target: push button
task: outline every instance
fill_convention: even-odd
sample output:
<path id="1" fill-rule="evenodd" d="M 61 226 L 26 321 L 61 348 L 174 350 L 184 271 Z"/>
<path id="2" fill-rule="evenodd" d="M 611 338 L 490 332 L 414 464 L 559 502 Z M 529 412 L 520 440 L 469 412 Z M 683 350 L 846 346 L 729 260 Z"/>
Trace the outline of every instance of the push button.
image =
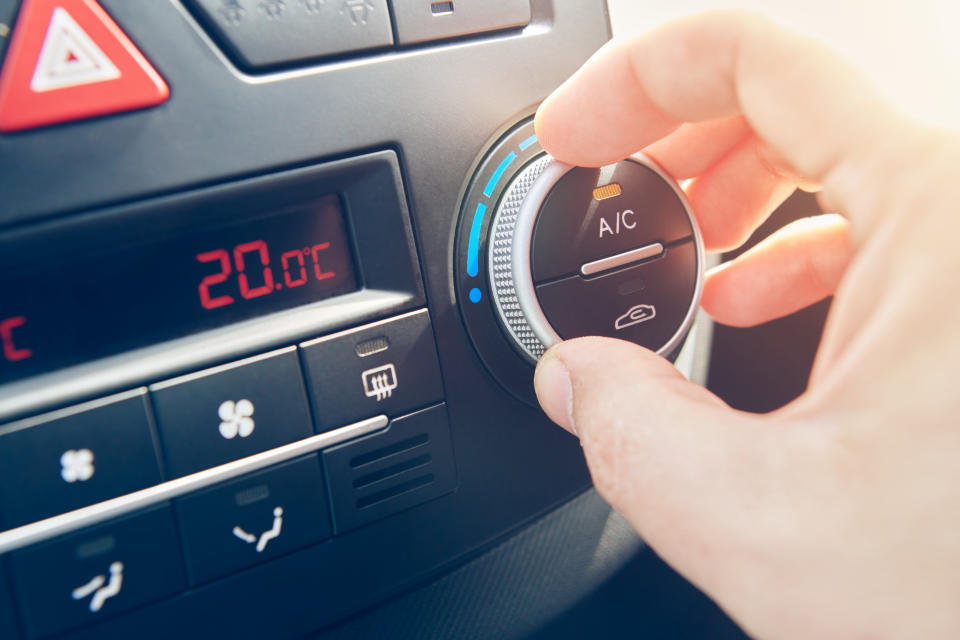
<path id="1" fill-rule="evenodd" d="M 440 400 L 442 393 L 439 365 L 428 311 L 422 310 L 405 316 L 311 341 L 301 345 L 310 391 L 321 432 L 378 414 L 398 415 Z"/>
<path id="2" fill-rule="evenodd" d="M 4 526 L 14 527 L 148 487 L 162 481 L 146 406 L 145 391 L 139 390 L 13 423 L 0 428 L 0 497 Z"/>
<path id="3" fill-rule="evenodd" d="M 240 65 L 247 68 L 268 67 L 344 53 L 393 45 L 392 27 L 386 0 L 188 0 L 218 37 L 236 57 Z"/>
<path id="4" fill-rule="evenodd" d="M 20 637 L 15 619 L 15 613 L 11 594 L 6 577 L 0 564 L 0 638 L 14 640 Z"/>
<path id="5" fill-rule="evenodd" d="M 176 508 L 183 536 L 185 553 L 191 584 L 197 584 L 228 574 L 325 539 L 332 534 L 323 479 L 318 456 L 312 455 L 204 492 L 177 500 Z"/>
<path id="6" fill-rule="evenodd" d="M 17 593 L 26 635 L 32 638 L 50 635 L 99 620 L 178 592 L 186 586 L 172 513 L 170 506 L 163 506 L 76 534 L 13 553 L 10 559 L 12 582 Z"/>
<path id="7" fill-rule="evenodd" d="M 150 387 L 169 475 L 178 477 L 290 443 L 312 435 L 313 431 L 301 372 L 295 347 L 285 349 L 159 383 Z"/>
<path id="8" fill-rule="evenodd" d="M 502 29 L 521 27 L 529 23 L 531 18 L 530 0 L 391 0 L 396 23 L 399 44 L 410 44 Z"/>
<path id="9" fill-rule="evenodd" d="M 167 100 L 170 91 L 161 77 L 120 28 L 95 0 L 68 0 L 48 1 L 32 0 L 22 5 L 0 76 L 0 131 L 8 132 L 157 105 Z M 0 23 L 4 18 L 4 2 L 0 2 Z"/>
<path id="10" fill-rule="evenodd" d="M 532 237 L 532 267 L 534 282 L 538 284 L 548 280 L 578 273 L 582 265 L 598 259 L 659 243 L 665 245 L 692 236 L 693 230 L 682 201 L 671 185 L 651 168 L 630 160 L 602 169 L 574 168 L 561 178 L 548 195 L 540 211 Z"/>
<path id="11" fill-rule="evenodd" d="M 698 273 L 695 244 L 691 241 L 667 249 L 662 258 L 589 280 L 574 276 L 537 287 L 537 294 L 546 316 L 562 339 L 590 335 L 614 337 L 629 340 L 653 350 L 658 350 L 667 345 L 684 321 L 696 292 Z"/>

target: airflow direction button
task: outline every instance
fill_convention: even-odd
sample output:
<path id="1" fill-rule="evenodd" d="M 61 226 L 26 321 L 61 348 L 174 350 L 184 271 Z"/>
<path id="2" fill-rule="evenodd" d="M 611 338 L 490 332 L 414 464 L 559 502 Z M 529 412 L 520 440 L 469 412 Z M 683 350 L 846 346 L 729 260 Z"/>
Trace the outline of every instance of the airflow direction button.
<path id="1" fill-rule="evenodd" d="M 329 537 L 331 530 L 323 479 L 318 457 L 314 454 L 181 499 L 176 502 L 176 511 L 183 535 L 185 555 L 192 585 L 198 584 L 262 562 Z"/>

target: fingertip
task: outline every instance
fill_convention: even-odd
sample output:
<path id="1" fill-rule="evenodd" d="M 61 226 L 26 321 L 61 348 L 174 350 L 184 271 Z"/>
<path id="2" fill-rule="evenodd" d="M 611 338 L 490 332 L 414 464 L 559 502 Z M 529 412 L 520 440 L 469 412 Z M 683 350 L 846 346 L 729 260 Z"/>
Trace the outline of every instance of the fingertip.
<path id="1" fill-rule="evenodd" d="M 576 427 L 573 418 L 573 394 L 570 374 L 565 364 L 557 355 L 557 348 L 555 347 L 546 352 L 539 362 L 535 373 L 534 384 L 538 399 L 543 410 L 551 420 L 572 434 L 577 435 Z"/>

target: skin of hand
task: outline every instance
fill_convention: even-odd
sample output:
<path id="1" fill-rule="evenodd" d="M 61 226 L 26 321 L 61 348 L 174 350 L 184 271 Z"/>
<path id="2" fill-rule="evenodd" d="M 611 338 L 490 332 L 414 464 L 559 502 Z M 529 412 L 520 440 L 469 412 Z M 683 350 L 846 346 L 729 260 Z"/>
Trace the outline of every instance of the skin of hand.
<path id="1" fill-rule="evenodd" d="M 762 416 L 735 411 L 705 389 L 688 382 L 666 361 L 636 345 L 604 338 L 581 338 L 556 345 L 540 360 L 535 381 L 540 403 L 551 419 L 580 438 L 597 490 L 634 525 L 656 552 L 722 606 L 749 633 L 760 638 L 960 638 L 960 305 L 956 282 L 960 274 L 960 142 L 955 134 L 927 129 L 895 112 L 860 75 L 819 45 L 751 14 L 710 13 L 672 23 L 635 40 L 608 44 L 541 106 L 535 123 L 541 144 L 556 158 L 572 164 L 601 167 L 642 149 L 677 179 L 692 179 L 686 188 L 709 251 L 737 247 L 796 186 L 817 190 L 825 210 L 840 212 L 792 224 L 706 278 L 703 308 L 720 322 L 744 327 L 784 315 L 834 293 L 835 297 L 806 393 L 783 409 Z"/>

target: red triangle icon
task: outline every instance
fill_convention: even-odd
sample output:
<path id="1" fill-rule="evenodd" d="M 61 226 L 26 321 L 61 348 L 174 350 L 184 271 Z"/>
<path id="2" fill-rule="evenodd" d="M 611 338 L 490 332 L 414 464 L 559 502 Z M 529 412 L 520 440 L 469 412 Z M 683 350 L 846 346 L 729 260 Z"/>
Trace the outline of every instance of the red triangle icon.
<path id="1" fill-rule="evenodd" d="M 9 132 L 156 105 L 168 99 L 169 89 L 162 78 L 116 24 L 95 0 L 24 0 L 12 37 L 0 78 L 0 131 Z"/>

